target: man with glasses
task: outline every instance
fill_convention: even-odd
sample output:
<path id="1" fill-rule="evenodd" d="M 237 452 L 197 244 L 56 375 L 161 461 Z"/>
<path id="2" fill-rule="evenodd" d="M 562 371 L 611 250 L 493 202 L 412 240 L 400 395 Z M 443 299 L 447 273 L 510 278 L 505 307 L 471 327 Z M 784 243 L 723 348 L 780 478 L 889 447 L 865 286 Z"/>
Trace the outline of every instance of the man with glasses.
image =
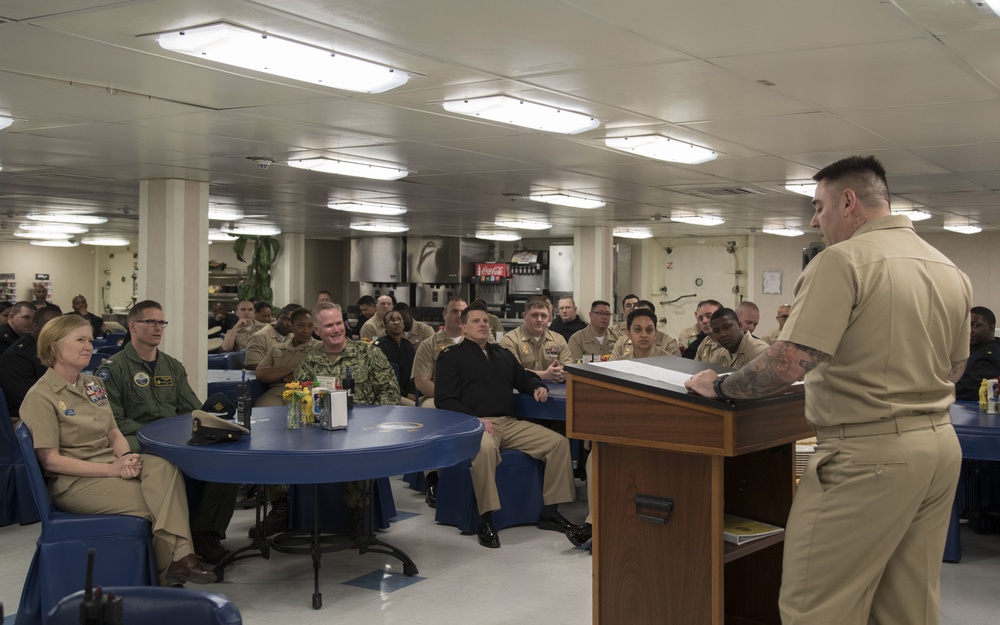
<path id="1" fill-rule="evenodd" d="M 619 336 L 610 328 L 611 308 L 609 302 L 598 300 L 592 303 L 589 315 L 590 324 L 572 335 L 568 341 L 568 345 L 571 357 L 574 361 L 583 359 L 588 360 L 592 356 L 599 360 L 610 354 Z"/>
<path id="2" fill-rule="evenodd" d="M 184 366 L 177 360 L 158 349 L 167 325 L 161 305 L 151 299 L 134 304 L 127 319 L 131 340 L 120 352 L 105 360 L 94 374 L 104 382 L 118 428 L 128 441 L 132 453 L 140 452 L 136 434 L 141 427 L 162 418 L 172 417 L 199 409 L 214 411 L 212 406 L 204 406 L 190 386 Z M 206 563 L 215 564 L 231 552 L 220 545 L 234 511 L 238 488 L 237 484 L 204 483 L 200 502 L 192 507 L 190 523 L 195 551 Z"/>
<path id="3" fill-rule="evenodd" d="M 766 337 L 762 339 L 770 345 L 775 343 L 784 327 L 785 323 L 789 318 L 791 310 L 791 305 L 787 304 L 783 304 L 778 307 L 776 317 L 779 327 Z"/>

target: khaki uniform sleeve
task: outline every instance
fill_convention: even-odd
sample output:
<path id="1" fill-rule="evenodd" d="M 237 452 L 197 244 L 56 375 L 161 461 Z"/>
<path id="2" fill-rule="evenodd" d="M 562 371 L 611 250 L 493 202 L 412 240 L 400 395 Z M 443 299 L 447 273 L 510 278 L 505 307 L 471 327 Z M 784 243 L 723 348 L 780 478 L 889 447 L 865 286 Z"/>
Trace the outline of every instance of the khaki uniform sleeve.
<path id="1" fill-rule="evenodd" d="M 518 334 L 515 330 L 504 334 L 498 344 L 509 351 L 515 358 L 519 360 L 518 344 L 517 343 Z"/>
<path id="2" fill-rule="evenodd" d="M 422 377 L 430 380 L 434 380 L 434 370 L 433 351 L 437 349 L 436 341 L 432 339 L 421 342 L 416 351 L 412 367 L 411 378 Z"/>
<path id="3" fill-rule="evenodd" d="M 567 344 L 572 362 L 583 358 L 583 344 L 584 343 L 582 334 L 585 330 L 580 330 L 571 336 Z"/>
<path id="4" fill-rule="evenodd" d="M 251 337 L 245 352 L 245 365 L 259 366 L 267 352 L 267 341 L 263 333 L 259 332 Z"/>
<path id="5" fill-rule="evenodd" d="M 850 321 L 857 294 L 858 277 L 852 262 L 834 245 L 814 258 L 799 277 L 795 287 L 795 297 L 789 319 L 785 323 L 781 336 L 785 340 L 821 351 L 833 357 Z"/>
<path id="6" fill-rule="evenodd" d="M 60 434 L 58 420 L 54 413 L 56 406 L 41 392 L 33 392 L 29 391 L 21 405 L 20 412 L 21 418 L 31 432 L 35 449 L 60 448 Z"/>

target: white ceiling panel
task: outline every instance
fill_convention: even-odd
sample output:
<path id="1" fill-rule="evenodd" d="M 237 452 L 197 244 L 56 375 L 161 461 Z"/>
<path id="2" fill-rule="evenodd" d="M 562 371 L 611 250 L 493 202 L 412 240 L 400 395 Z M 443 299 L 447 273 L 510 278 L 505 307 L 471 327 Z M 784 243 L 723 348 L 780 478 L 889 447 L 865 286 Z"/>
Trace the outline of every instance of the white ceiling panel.
<path id="1" fill-rule="evenodd" d="M 780 156 L 808 151 L 809 146 L 821 145 L 831 150 L 846 150 L 863 151 L 891 147 L 890 142 L 827 113 L 806 113 L 759 118 L 750 123 L 737 120 L 721 120 L 689 124 L 691 128 L 768 154 Z"/>
<path id="2" fill-rule="evenodd" d="M 979 102 L 965 102 L 934 105 L 901 107 L 840 112 L 840 116 L 903 147 L 937 146 L 956 145 L 1000 141 L 1000 98 Z"/>

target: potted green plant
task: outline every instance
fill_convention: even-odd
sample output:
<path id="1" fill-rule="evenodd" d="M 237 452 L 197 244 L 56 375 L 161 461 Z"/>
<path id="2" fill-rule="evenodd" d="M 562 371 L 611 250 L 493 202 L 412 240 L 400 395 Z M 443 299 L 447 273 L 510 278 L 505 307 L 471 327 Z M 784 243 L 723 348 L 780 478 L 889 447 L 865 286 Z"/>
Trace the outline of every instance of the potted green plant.
<path id="1" fill-rule="evenodd" d="M 273 298 L 273 291 L 271 285 L 271 268 L 280 251 L 280 242 L 272 236 L 254 236 L 242 235 L 234 242 L 233 249 L 239 261 L 247 263 L 246 277 L 240 282 L 238 293 L 239 300 L 264 301 L 271 302 Z M 248 262 L 244 256 L 249 241 L 253 241 L 253 252 Z"/>

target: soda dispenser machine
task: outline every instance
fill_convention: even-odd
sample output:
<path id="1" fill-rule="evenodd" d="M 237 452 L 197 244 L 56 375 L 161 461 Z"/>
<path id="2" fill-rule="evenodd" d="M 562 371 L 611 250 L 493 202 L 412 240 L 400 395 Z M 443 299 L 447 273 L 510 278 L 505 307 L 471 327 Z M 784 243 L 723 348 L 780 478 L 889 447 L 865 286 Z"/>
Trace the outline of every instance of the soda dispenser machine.
<path id="1" fill-rule="evenodd" d="M 471 300 L 482 299 L 486 302 L 489 311 L 501 317 L 507 316 L 507 293 L 510 275 L 509 266 L 505 263 L 477 263 L 475 267 L 475 274 L 471 279 Z"/>
<path id="2" fill-rule="evenodd" d="M 511 274 L 508 289 L 508 310 L 515 316 L 520 316 L 524 311 L 524 304 L 528 297 L 535 295 L 549 295 L 549 275 L 548 252 L 536 250 L 522 250 L 514 253 L 511 258 L 510 265 Z"/>

